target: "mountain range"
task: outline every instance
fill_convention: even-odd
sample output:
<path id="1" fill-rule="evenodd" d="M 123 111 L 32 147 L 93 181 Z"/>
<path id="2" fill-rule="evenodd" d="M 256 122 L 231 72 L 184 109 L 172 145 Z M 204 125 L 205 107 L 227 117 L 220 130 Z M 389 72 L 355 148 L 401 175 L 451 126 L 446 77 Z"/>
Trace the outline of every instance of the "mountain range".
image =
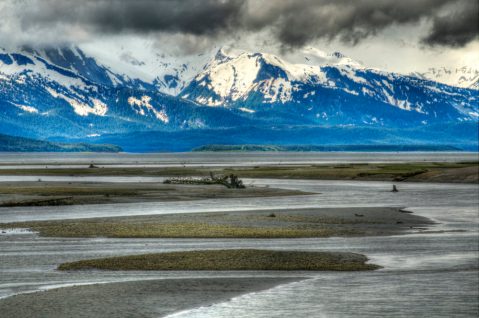
<path id="1" fill-rule="evenodd" d="M 307 48 L 295 54 L 282 57 L 271 54 L 222 48 L 207 53 L 179 58 L 172 55 L 154 54 L 136 55 L 127 50 L 116 52 L 99 52 L 72 46 L 44 49 L 24 48 L 13 51 L 0 50 L 0 133 L 52 141 L 114 143 L 129 151 L 186 150 L 206 144 L 372 144 L 446 144 L 477 150 L 477 130 L 479 114 L 477 82 L 477 73 L 472 73 L 455 86 L 428 79 L 432 76 L 426 73 L 405 75 L 369 68 L 338 52 L 329 54 L 314 48 Z"/>

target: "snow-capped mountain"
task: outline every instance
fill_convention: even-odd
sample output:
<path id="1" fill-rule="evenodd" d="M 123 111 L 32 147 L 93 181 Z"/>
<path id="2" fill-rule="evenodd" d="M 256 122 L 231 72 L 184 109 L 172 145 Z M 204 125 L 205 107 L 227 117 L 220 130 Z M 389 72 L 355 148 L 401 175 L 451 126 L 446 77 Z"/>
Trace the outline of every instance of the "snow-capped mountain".
<path id="1" fill-rule="evenodd" d="M 336 127 L 378 127 L 396 129 L 477 122 L 479 115 L 477 90 L 455 87 L 413 76 L 407 76 L 371 69 L 337 52 L 328 54 L 314 48 L 310 48 L 282 57 L 267 53 L 250 52 L 224 48 L 207 53 L 178 57 L 155 51 L 155 47 L 121 48 L 116 51 L 106 51 L 93 47 L 68 47 L 41 49 L 24 48 L 13 51 L 0 50 L 0 133 L 43 138 L 57 137 L 89 140 L 103 135 L 129 133 L 135 131 L 178 131 L 196 129 L 217 129 L 241 127 L 276 127 L 280 125 Z"/>
<path id="2" fill-rule="evenodd" d="M 64 48 L 59 50 L 25 50 L 20 53 L 0 53 L 0 119 L 2 132 L 32 137 L 71 136 L 88 138 L 111 133 L 125 133 L 129 131 L 189 129 L 193 128 L 230 126 L 234 123 L 247 124 L 250 120 L 224 110 L 201 107 L 191 102 L 161 93 L 152 83 L 148 83 L 119 74 L 114 73 L 105 66 L 99 64 L 92 58 L 87 56 L 79 49 Z"/>
<path id="3" fill-rule="evenodd" d="M 336 52 L 330 56 L 318 50 L 309 50 L 304 53 L 302 63 L 292 64 L 274 55 L 265 53 L 254 53 L 223 48 L 218 51 L 213 60 L 208 63 L 202 72 L 198 74 L 190 84 L 182 91 L 181 96 L 185 98 L 192 99 L 199 103 L 211 106 L 230 105 L 236 102 L 247 100 L 250 94 L 259 93 L 264 95 L 263 103 L 285 103 L 291 101 L 293 93 L 298 90 L 298 84 L 319 84 L 334 87 L 336 83 L 330 80 L 321 68 L 328 66 L 334 66 L 346 73 L 350 72 L 350 68 L 359 69 L 363 68 L 360 64 Z M 297 54 L 294 58 L 298 59 Z"/>
<path id="4" fill-rule="evenodd" d="M 420 78 L 427 79 L 438 82 L 453 86 L 464 88 L 470 88 L 474 89 L 479 90 L 479 69 L 471 67 L 464 66 L 459 68 L 449 68 L 445 67 L 437 68 L 430 68 L 425 72 L 415 72 L 410 75 L 412 75 Z"/>
<path id="5" fill-rule="evenodd" d="M 478 98 L 475 91 L 456 88 L 419 78 L 369 69 L 338 53 L 327 55 L 317 50 L 306 52 L 302 63 L 291 63 L 274 55 L 221 49 L 214 58 L 179 95 L 184 98 L 192 100 L 202 105 L 227 107 L 240 110 L 249 114 L 268 111 L 281 112 L 289 112 L 291 116 L 299 116 L 316 124 L 363 124 L 403 126 L 422 124 L 441 121 L 459 121 L 476 120 L 479 116 L 477 104 Z"/>
<path id="6" fill-rule="evenodd" d="M 159 91 L 166 94 L 176 96 L 186 85 L 192 78 L 198 74 L 211 58 L 213 51 L 202 54 L 177 55 L 163 51 L 152 43 L 148 41 L 137 39 L 131 39 L 128 47 L 113 45 L 109 45 L 107 49 L 100 46 L 96 43 L 95 45 L 82 45 L 81 50 L 90 56 L 94 56 L 98 64 L 106 68 L 111 72 L 115 74 L 120 74 L 122 80 L 131 81 L 138 81 L 152 85 Z"/>

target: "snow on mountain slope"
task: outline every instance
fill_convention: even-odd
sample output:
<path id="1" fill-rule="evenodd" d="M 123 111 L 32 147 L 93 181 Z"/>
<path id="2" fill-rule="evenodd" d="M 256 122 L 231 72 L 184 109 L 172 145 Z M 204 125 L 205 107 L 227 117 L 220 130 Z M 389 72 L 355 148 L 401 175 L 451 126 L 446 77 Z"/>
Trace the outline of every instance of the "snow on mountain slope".
<path id="1" fill-rule="evenodd" d="M 314 60 L 310 59 L 310 64 L 293 64 L 281 59 L 274 55 L 265 53 L 253 53 L 225 48 L 221 48 L 213 59 L 194 79 L 189 85 L 197 88 L 201 91 L 208 90 L 212 93 L 207 96 L 198 95 L 193 97 L 191 89 L 187 88 L 182 92 L 181 96 L 209 106 L 217 106 L 246 99 L 249 94 L 254 91 L 260 91 L 268 102 L 273 103 L 278 101 L 284 103 L 290 100 L 294 89 L 293 82 L 313 82 L 334 86 L 334 82 L 329 82 L 321 70 L 319 65 L 315 64 Z"/>
<path id="2" fill-rule="evenodd" d="M 300 90 L 299 86 L 304 84 L 317 85 L 333 88 L 338 87 L 335 79 L 327 77 L 327 67 L 334 67 L 342 74 L 350 80 L 359 83 L 367 84 L 367 79 L 356 75 L 356 71 L 365 69 L 361 64 L 337 52 L 329 54 L 314 48 L 308 48 L 294 54 L 287 54 L 288 60 L 280 58 L 272 54 L 264 53 L 257 53 L 221 48 L 212 61 L 208 63 L 202 72 L 197 75 L 185 90 L 181 93 L 182 97 L 191 99 L 201 104 L 212 106 L 227 105 L 237 101 L 246 100 L 251 93 L 260 92 L 264 97 L 263 103 L 286 103 L 292 100 L 293 93 Z M 354 91 L 348 92 L 352 94 L 360 94 Z"/>
<path id="3" fill-rule="evenodd" d="M 180 94 L 181 98 L 185 98 L 207 106 L 222 106 L 233 109 L 248 109 L 256 112 L 273 110 L 287 112 L 319 124 L 325 123 L 384 124 L 392 124 L 405 113 L 396 113 L 392 108 L 417 114 L 409 124 L 419 123 L 426 124 L 440 120 L 477 120 L 478 108 L 478 98 L 474 91 L 455 88 L 415 77 L 369 69 L 339 53 L 327 54 L 315 49 L 309 49 L 289 58 L 299 63 L 294 63 L 268 53 L 254 53 L 223 48 L 215 56 Z"/>
<path id="4" fill-rule="evenodd" d="M 86 80 L 78 75 L 77 73 L 50 63 L 41 57 L 36 55 L 22 52 L 22 53 L 6 53 L 0 53 L 0 70 L 1 78 L 6 81 L 7 77 L 13 77 L 18 84 L 27 76 L 40 77 L 54 81 L 61 84 L 66 87 L 86 88 L 88 85 Z"/>
<path id="5" fill-rule="evenodd" d="M 26 97 L 32 90 L 41 90 L 56 100 L 60 100 L 67 103 L 77 115 L 86 117 L 90 115 L 95 116 L 104 116 L 108 114 L 109 108 L 104 97 L 100 94 L 96 99 L 94 95 L 99 91 L 99 86 L 112 87 L 127 87 L 131 89 L 149 89 L 157 92 L 156 87 L 138 79 L 130 78 L 123 74 L 116 74 L 106 67 L 97 63 L 96 59 L 87 55 L 79 48 L 73 46 L 60 48 L 34 49 L 27 48 L 19 49 L 18 53 L 9 52 L 0 53 L 0 80 L 5 81 L 4 85 L 0 85 L 0 89 L 8 90 L 8 84 L 14 83 L 23 85 L 18 87 L 22 93 L 11 96 L 20 103 L 23 97 L 23 104 L 12 103 L 25 112 L 43 114 L 49 113 L 45 108 L 42 113 L 33 105 L 28 105 L 32 101 Z M 148 102 L 138 105 L 139 110 L 135 110 L 136 114 L 147 117 L 151 114 L 158 120 L 167 124 L 169 119 L 164 110 L 158 110 Z M 48 106 L 43 104 L 42 109 Z"/>
<path id="6" fill-rule="evenodd" d="M 87 116 L 91 114 L 99 116 L 105 116 L 108 110 L 107 105 L 100 100 L 95 98 L 89 97 L 87 100 L 90 102 L 83 102 L 74 97 L 69 97 L 62 93 L 58 92 L 52 88 L 46 87 L 46 91 L 53 97 L 62 99 L 68 103 L 73 109 L 75 113 L 81 116 Z M 27 111 L 29 109 L 21 108 Z"/>
<path id="7" fill-rule="evenodd" d="M 79 75 L 78 71 L 74 71 L 51 63 L 36 53 L 0 53 L 0 81 L 5 82 L 0 87 L 5 90 L 9 87 L 8 83 L 18 86 L 21 89 L 23 85 L 26 91 L 31 83 L 35 83 L 56 99 L 61 99 L 68 103 L 75 113 L 81 116 L 87 116 L 91 114 L 100 116 L 104 116 L 107 112 L 108 108 L 106 104 L 100 100 L 90 96 L 92 91 L 97 91 L 97 86 L 88 80 Z M 34 102 L 27 99 L 22 100 L 22 95 L 18 94 L 12 97 L 22 106 L 18 106 L 21 110 L 31 113 L 39 113 L 36 105 L 29 105 L 29 103 Z"/>
<path id="8" fill-rule="evenodd" d="M 108 75 L 116 75 L 98 64 L 95 59 L 87 56 L 81 50 L 77 51 L 80 57 L 70 58 L 71 49 L 49 50 L 20 50 L 19 53 L 0 51 L 0 133 L 46 138 L 53 136 L 68 138 L 89 138 L 106 134 L 119 133 L 127 133 L 131 131 L 188 129 L 193 128 L 230 127 L 236 124 L 252 124 L 253 121 L 223 109 L 213 109 L 209 107 L 203 107 L 189 101 L 161 93 L 156 87 L 140 81 L 121 82 L 113 83 Z M 117 79 L 124 80 L 123 76 L 118 73 Z M 52 64 L 53 59 L 59 64 Z"/>
<path id="9" fill-rule="evenodd" d="M 126 48 L 122 46 L 103 47 L 97 43 L 93 45 L 84 44 L 79 46 L 68 45 L 60 47 L 40 48 L 19 48 L 11 52 L 4 53 L 20 54 L 28 57 L 33 60 L 40 59 L 48 64 L 57 66 L 78 76 L 97 84 L 116 87 L 121 86 L 138 89 L 155 90 L 174 96 L 178 94 L 183 88 L 199 71 L 207 62 L 211 58 L 210 54 L 191 55 L 178 57 L 163 53 L 159 49 L 144 41 L 138 41 L 138 45 Z"/>
<path id="10" fill-rule="evenodd" d="M 449 68 L 445 67 L 437 68 L 430 68 L 425 72 L 415 72 L 410 75 L 429 80 L 435 81 L 449 85 L 464 88 L 479 89 L 479 68 L 474 68 L 465 66 L 460 68 Z"/>
<path id="11" fill-rule="evenodd" d="M 161 92 L 171 95 L 176 96 L 202 71 L 209 65 L 211 67 L 222 58 L 232 59 L 248 52 L 223 47 L 216 54 L 217 48 L 201 54 L 177 55 L 164 52 L 153 43 L 146 40 L 135 39 L 130 41 L 128 47 L 113 45 L 106 43 L 104 48 L 100 43 L 80 45 L 80 48 L 70 48 L 73 52 L 82 57 L 89 56 L 108 76 L 113 85 L 127 85 L 131 86 L 137 81 L 137 86 L 146 86 L 151 85 L 155 87 Z M 289 75 L 304 78 L 306 73 L 317 72 L 318 66 L 331 65 L 344 65 L 362 68 L 361 64 L 337 52 L 328 54 L 315 48 L 307 48 L 293 54 L 288 54 L 287 59 L 297 64 L 288 63 Z M 278 66 L 283 67 L 285 62 L 270 54 L 262 54 L 274 64 Z M 241 69 L 241 74 L 246 77 L 240 85 L 247 85 L 247 76 L 251 69 Z M 217 89 L 224 90 L 224 84 L 218 83 L 222 87 Z M 228 70 L 217 70 L 222 73 Z"/>
<path id="12" fill-rule="evenodd" d="M 58 136 L 93 136 L 134 131 L 163 130 L 168 131 L 185 129 L 277 125 L 371 126 L 397 128 L 464 122 L 477 122 L 479 115 L 477 91 L 445 85 L 428 80 L 370 69 L 338 52 L 330 54 L 311 48 L 279 57 L 268 53 L 259 53 L 223 48 L 210 54 L 177 57 L 162 53 L 157 47 L 138 42 L 138 46 L 108 50 L 100 46 L 50 48 L 46 49 L 20 49 L 16 51 L 0 51 L 0 132 L 7 133 L 23 130 L 27 136 L 37 137 Z"/>
<path id="13" fill-rule="evenodd" d="M 192 78 L 197 75 L 204 65 L 210 60 L 213 53 L 209 52 L 202 54 L 178 55 L 164 52 L 151 41 L 139 39 L 130 39 L 127 47 L 113 43 L 97 43 L 80 45 L 81 50 L 85 52 L 87 55 L 95 57 L 96 61 L 114 74 L 121 74 L 123 82 L 133 81 L 138 80 L 142 82 L 150 84 L 157 88 L 160 92 L 175 96 L 179 93 Z"/>
<path id="14" fill-rule="evenodd" d="M 153 106 L 150 103 L 152 99 L 150 96 L 144 95 L 139 99 L 132 96 L 128 98 L 128 103 L 133 109 L 136 113 L 144 116 L 146 112 L 152 112 L 155 116 L 158 119 L 168 124 L 169 120 L 168 116 L 164 110 L 159 111 Z"/>

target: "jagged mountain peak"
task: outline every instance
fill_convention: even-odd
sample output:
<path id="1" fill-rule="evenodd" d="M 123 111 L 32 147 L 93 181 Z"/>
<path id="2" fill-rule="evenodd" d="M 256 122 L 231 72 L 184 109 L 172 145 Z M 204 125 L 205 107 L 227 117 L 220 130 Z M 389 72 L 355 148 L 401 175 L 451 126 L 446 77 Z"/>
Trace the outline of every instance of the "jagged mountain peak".
<path id="1" fill-rule="evenodd" d="M 350 112 L 344 108 L 364 107 L 364 113 L 372 113 L 368 115 L 358 113 L 361 122 L 367 124 L 384 124 L 385 117 L 371 115 L 375 111 L 368 108 L 377 103 L 377 109 L 394 112 L 394 109 L 413 113 L 423 118 L 419 123 L 426 125 L 437 118 L 442 111 L 444 116 L 456 120 L 476 120 L 479 115 L 476 104 L 477 98 L 472 91 L 458 91 L 448 86 L 414 77 L 367 68 L 338 52 L 329 54 L 314 48 L 307 48 L 293 58 L 279 57 L 273 54 L 242 51 L 231 53 L 221 49 L 213 60 L 192 81 L 179 95 L 184 98 L 192 100 L 202 105 L 237 109 L 248 114 L 265 111 L 284 106 L 297 113 L 304 111 L 301 116 L 311 118 L 315 122 L 326 122 L 343 116 L 342 112 Z M 340 110 L 335 105 L 341 105 Z M 358 120 L 350 118 L 352 122 Z"/>
<path id="2" fill-rule="evenodd" d="M 256 88 L 261 81 L 268 81 L 272 84 L 281 82 L 285 82 L 292 78 L 296 77 L 294 67 L 288 63 L 271 54 L 263 53 L 256 53 L 236 50 L 232 51 L 222 48 L 207 65 L 193 80 L 181 94 L 182 98 L 193 98 L 188 92 L 193 86 L 201 90 L 205 89 L 210 91 L 212 95 L 207 98 L 205 96 L 192 99 L 199 103 L 213 106 L 217 106 L 243 98 L 250 92 Z"/>
<path id="3" fill-rule="evenodd" d="M 247 99 L 252 92 L 260 92 L 269 103 L 280 102 L 285 103 L 291 100 L 292 93 L 300 83 L 312 83 L 326 86 L 335 87 L 335 82 L 327 77 L 328 67 L 334 67 L 354 80 L 362 80 L 355 75 L 355 70 L 364 69 L 363 66 L 339 53 L 328 54 L 315 48 L 307 48 L 296 54 L 287 56 L 285 58 L 269 53 L 251 52 L 221 48 L 210 62 L 206 66 L 181 93 L 182 97 L 192 99 L 201 104 L 212 106 L 227 105 L 237 101 Z"/>

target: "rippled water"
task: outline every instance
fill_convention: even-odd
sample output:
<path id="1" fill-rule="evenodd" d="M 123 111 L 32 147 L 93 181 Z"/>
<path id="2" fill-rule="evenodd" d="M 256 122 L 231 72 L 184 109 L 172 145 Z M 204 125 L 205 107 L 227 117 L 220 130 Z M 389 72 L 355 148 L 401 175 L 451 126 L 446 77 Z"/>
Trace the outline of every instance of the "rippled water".
<path id="1" fill-rule="evenodd" d="M 122 215 L 198 212 L 225 210 L 214 206 L 229 206 L 231 210 L 313 207 L 376 206 L 403 206 L 417 214 L 434 219 L 438 223 L 428 229 L 436 233 L 412 233 L 407 235 L 383 237 L 293 239 L 110 239 L 105 238 L 85 239 L 40 238 L 33 234 L 0 234 L 0 298 L 13 294 L 69 285 L 132 280 L 185 277 L 217 277 L 302 276 L 308 279 L 268 290 L 244 295 L 223 303 L 177 313 L 175 317 L 373 317 L 476 317 L 479 313 L 479 185 L 408 183 L 397 183 L 400 193 L 390 193 L 392 184 L 387 182 L 369 182 L 250 179 L 249 184 L 311 191 L 317 194 L 295 197 L 234 199 L 132 204 L 21 208 L 0 208 L 0 221 L 5 222 L 29 220 Z M 366 254 L 373 263 L 385 266 L 381 270 L 373 272 L 338 273 L 334 272 L 159 272 L 120 272 L 96 271 L 63 273 L 54 269 L 62 262 L 98 257 L 155 252 L 220 248 L 251 248 L 348 251 Z M 102 177 L 103 182 L 128 182 L 129 177 Z"/>

